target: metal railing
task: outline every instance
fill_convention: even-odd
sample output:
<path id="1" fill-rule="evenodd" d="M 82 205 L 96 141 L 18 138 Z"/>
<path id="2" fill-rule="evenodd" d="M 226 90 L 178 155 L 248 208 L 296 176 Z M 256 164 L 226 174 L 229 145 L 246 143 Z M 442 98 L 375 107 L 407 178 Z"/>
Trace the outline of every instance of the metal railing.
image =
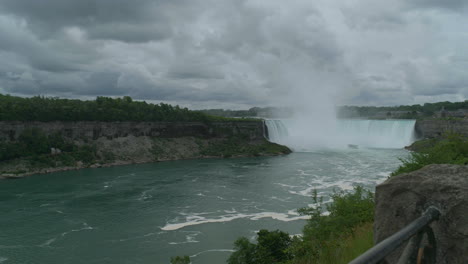
<path id="1" fill-rule="evenodd" d="M 435 220 L 438 220 L 440 213 L 439 209 L 431 205 L 421 216 L 396 233 L 382 241 L 349 263 L 350 264 L 372 264 L 377 263 L 382 260 L 406 241 L 411 238 L 399 259 L 398 264 L 421 263 L 436 263 L 436 241 L 435 236 L 429 224 Z"/>

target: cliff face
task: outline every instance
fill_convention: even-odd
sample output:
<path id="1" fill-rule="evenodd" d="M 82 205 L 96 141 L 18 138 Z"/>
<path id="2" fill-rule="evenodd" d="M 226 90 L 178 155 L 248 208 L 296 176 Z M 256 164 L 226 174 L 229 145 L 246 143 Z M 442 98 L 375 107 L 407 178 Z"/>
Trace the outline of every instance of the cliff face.
<path id="1" fill-rule="evenodd" d="M 416 123 L 415 128 L 417 135 L 421 138 L 436 138 L 441 136 L 445 133 L 450 132 L 459 134 L 464 136 L 468 136 L 468 119 L 452 120 L 441 120 L 433 119 L 435 120 L 428 119 L 430 120 L 418 120 Z"/>
<path id="2" fill-rule="evenodd" d="M 47 135 L 58 134 L 66 138 L 74 140 L 96 140 L 102 137 L 112 139 L 130 136 L 138 137 L 142 136 L 168 138 L 188 137 L 215 138 L 223 138 L 235 135 L 246 135 L 251 140 L 259 140 L 264 138 L 264 127 L 262 122 L 213 122 L 208 124 L 200 122 L 8 122 L 2 121 L 0 124 L 0 140 L 11 141 L 17 140 L 19 136 L 25 129 L 38 128 Z"/>
<path id="3" fill-rule="evenodd" d="M 263 122 L 239 121 L 241 122 L 214 122 L 210 123 L 194 122 L 48 122 L 0 122 L 0 143 L 12 150 L 22 146 L 24 139 L 19 137 L 25 130 L 38 129 L 45 136 L 58 137 L 69 143 L 63 144 L 59 141 L 49 142 L 45 151 L 32 155 L 24 149 L 19 157 L 0 161 L 0 178 L 15 178 L 32 174 L 84 168 L 130 164 L 185 159 L 222 157 L 261 156 L 286 154 L 291 152 L 287 147 L 269 142 L 264 137 L 265 132 Z M 35 135 L 36 141 L 44 142 Z M 47 153 L 49 147 L 51 151 Z"/>

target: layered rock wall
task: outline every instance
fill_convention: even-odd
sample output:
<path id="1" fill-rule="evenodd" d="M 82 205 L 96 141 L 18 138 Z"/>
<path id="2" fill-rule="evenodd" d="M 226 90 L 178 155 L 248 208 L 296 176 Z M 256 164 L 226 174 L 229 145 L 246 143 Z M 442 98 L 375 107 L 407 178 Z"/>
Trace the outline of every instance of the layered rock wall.
<path id="1" fill-rule="evenodd" d="M 263 139 L 264 135 L 264 127 L 262 121 L 254 122 L 250 121 L 224 122 L 213 122 L 209 123 L 197 122 L 3 122 L 0 122 L 0 140 L 15 141 L 25 129 L 37 128 L 43 131 L 46 135 L 59 134 L 69 139 L 80 140 L 84 139 L 93 140 L 103 137 L 110 139 L 131 136 L 137 137 L 142 136 L 169 138 L 187 137 L 216 138 L 228 137 L 234 135 L 246 135 L 251 140 Z"/>
<path id="2" fill-rule="evenodd" d="M 453 120 L 431 119 L 426 120 L 420 120 L 416 121 L 415 127 L 416 133 L 419 138 L 436 138 L 441 136 L 445 133 L 456 133 L 464 136 L 468 136 L 468 119 Z"/>

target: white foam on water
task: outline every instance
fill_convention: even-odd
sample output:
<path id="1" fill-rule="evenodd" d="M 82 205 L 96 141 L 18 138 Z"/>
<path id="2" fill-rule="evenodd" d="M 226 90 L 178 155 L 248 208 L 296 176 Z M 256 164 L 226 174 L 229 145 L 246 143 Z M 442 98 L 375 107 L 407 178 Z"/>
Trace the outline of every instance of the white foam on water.
<path id="1" fill-rule="evenodd" d="M 0 263 L 2 263 L 8 260 L 8 258 L 2 257 L 0 257 Z"/>
<path id="2" fill-rule="evenodd" d="M 352 181 L 345 181 L 341 180 L 343 181 L 338 181 L 334 184 L 337 186 L 341 189 L 344 190 L 353 190 L 354 188 L 353 182 L 354 183 L 356 183 L 356 181 L 350 182 Z"/>
<path id="3" fill-rule="evenodd" d="M 230 209 L 232 210 L 224 210 L 225 213 L 232 214 L 233 214 L 238 212 L 233 208 Z"/>
<path id="4" fill-rule="evenodd" d="M 141 201 L 145 201 L 153 197 L 153 196 L 147 193 L 153 190 L 151 189 L 152 190 L 147 190 L 142 192 L 137 200 Z"/>
<path id="5" fill-rule="evenodd" d="M 83 224 L 83 228 L 77 229 L 73 229 L 69 231 L 65 232 L 64 232 L 60 235 L 63 237 L 69 234 L 74 232 L 78 232 L 86 230 L 93 230 L 94 228 L 90 226 L 85 222 Z"/>
<path id="6" fill-rule="evenodd" d="M 275 183 L 273 184 L 279 185 L 283 187 L 298 188 L 303 187 L 301 186 L 291 185 L 280 183 Z"/>
<path id="7" fill-rule="evenodd" d="M 39 245 L 39 247 L 50 247 L 51 244 L 56 241 L 57 238 L 54 238 L 50 239 L 44 242 L 43 244 Z"/>
<path id="8" fill-rule="evenodd" d="M 182 242 L 170 242 L 167 244 L 174 245 L 184 244 L 191 243 L 198 243 L 201 241 L 197 241 L 196 238 L 202 232 L 196 231 L 182 231 L 190 234 L 186 235 L 186 240 Z"/>
<path id="9" fill-rule="evenodd" d="M 122 239 L 116 240 L 109 240 L 112 242 L 123 242 L 138 239 L 144 238 L 148 237 L 163 234 L 167 232 L 163 231 L 160 231 L 158 232 L 152 232 L 142 235 L 134 237 Z"/>
<path id="10" fill-rule="evenodd" d="M 283 213 L 269 212 L 260 212 L 262 213 L 250 214 L 239 214 L 222 216 L 218 218 L 205 218 L 200 216 L 189 218 L 187 222 L 181 223 L 169 223 L 162 227 L 161 230 L 170 231 L 177 230 L 189 226 L 211 223 L 220 223 L 229 222 L 238 219 L 246 218 L 252 220 L 259 220 L 265 218 L 271 218 L 275 220 L 286 222 L 300 220 L 308 219 L 308 216 L 298 216 L 295 214 L 292 215 Z"/>
<path id="11" fill-rule="evenodd" d="M 195 254 L 190 256 L 190 258 L 195 258 L 202 254 L 212 252 L 235 252 L 235 250 L 229 249 L 212 249 L 210 250 L 206 250 Z"/>

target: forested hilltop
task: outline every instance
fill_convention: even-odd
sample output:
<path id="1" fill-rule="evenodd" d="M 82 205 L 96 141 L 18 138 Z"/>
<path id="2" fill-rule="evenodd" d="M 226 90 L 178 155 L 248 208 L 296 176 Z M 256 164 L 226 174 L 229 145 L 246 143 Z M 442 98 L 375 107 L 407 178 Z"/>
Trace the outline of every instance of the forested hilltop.
<path id="1" fill-rule="evenodd" d="M 153 104 L 142 101 L 135 101 L 130 97 L 126 96 L 122 98 L 118 98 L 98 97 L 94 100 L 87 101 L 74 99 L 62 99 L 54 97 L 46 97 L 38 96 L 29 98 L 25 98 L 0 94 L 0 121 L 40 121 L 44 122 L 55 121 L 158 121 L 164 121 L 168 122 L 177 121 L 183 122 L 188 121 L 222 121 L 227 119 L 220 117 L 215 117 L 204 113 L 162 103 L 158 104 Z"/>
<path id="2" fill-rule="evenodd" d="M 461 102 L 448 102 L 448 101 L 433 103 L 426 103 L 422 105 L 418 104 L 412 105 L 404 105 L 388 107 L 362 106 L 345 106 L 339 107 L 337 115 L 341 118 L 370 118 L 383 119 L 390 118 L 413 119 L 417 119 L 433 117 L 464 117 L 468 112 L 468 100 Z M 440 114 L 445 111 L 446 116 Z"/>
<path id="3" fill-rule="evenodd" d="M 463 118 L 468 115 L 468 100 L 461 102 L 448 102 L 426 103 L 422 105 L 418 104 L 413 105 L 385 106 L 380 107 L 374 106 L 341 106 L 337 107 L 337 118 L 352 118 L 375 119 L 421 119 L 433 117 L 448 117 Z M 206 114 L 227 117 L 253 117 L 276 118 L 287 118 L 293 116 L 294 112 L 293 108 L 283 107 L 253 107 L 247 110 L 206 109 L 200 111 Z"/>

